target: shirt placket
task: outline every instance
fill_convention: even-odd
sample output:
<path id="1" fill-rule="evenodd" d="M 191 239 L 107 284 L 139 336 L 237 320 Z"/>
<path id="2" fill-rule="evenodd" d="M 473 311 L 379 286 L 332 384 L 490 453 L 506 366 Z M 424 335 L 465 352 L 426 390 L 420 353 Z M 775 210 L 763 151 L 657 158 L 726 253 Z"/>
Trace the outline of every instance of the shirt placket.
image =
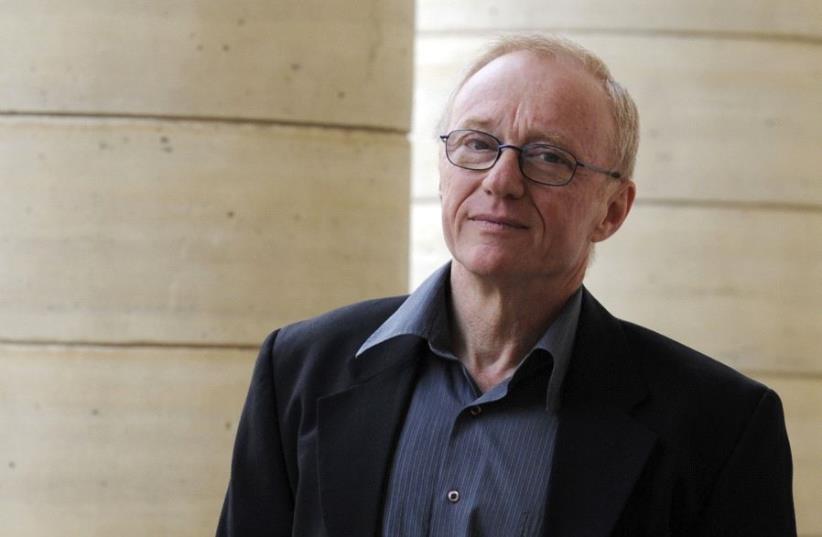
<path id="1" fill-rule="evenodd" d="M 461 380 L 454 385 L 460 390 L 460 399 L 467 402 L 461 406 L 455 414 L 443 455 L 433 493 L 431 514 L 430 537 L 471 537 L 479 528 L 472 527 L 473 518 L 471 514 L 476 508 L 481 485 L 482 467 L 486 458 L 487 445 L 481 431 L 483 415 L 489 405 L 500 405 L 507 392 L 507 382 L 484 394 L 480 394 L 461 365 L 456 372 Z"/>

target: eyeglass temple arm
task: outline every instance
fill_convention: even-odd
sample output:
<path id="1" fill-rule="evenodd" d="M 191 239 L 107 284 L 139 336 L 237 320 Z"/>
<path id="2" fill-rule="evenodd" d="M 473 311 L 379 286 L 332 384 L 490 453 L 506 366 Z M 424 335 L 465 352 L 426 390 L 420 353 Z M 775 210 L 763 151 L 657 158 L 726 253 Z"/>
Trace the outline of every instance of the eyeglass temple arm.
<path id="1" fill-rule="evenodd" d="M 577 166 L 589 169 L 593 171 L 607 175 L 612 178 L 616 179 L 620 179 L 623 175 L 619 172 L 602 168 L 589 164 L 579 161 L 577 161 Z"/>

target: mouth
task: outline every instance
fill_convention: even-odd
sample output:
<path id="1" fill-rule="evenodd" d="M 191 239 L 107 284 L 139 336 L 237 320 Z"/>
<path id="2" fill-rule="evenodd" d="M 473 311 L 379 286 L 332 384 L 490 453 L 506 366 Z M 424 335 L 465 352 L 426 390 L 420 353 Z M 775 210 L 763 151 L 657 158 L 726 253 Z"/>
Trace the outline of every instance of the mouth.
<path id="1" fill-rule="evenodd" d="M 528 226 L 517 220 L 502 216 L 480 214 L 482 215 L 475 215 L 468 218 L 467 220 L 500 229 L 528 229 Z"/>

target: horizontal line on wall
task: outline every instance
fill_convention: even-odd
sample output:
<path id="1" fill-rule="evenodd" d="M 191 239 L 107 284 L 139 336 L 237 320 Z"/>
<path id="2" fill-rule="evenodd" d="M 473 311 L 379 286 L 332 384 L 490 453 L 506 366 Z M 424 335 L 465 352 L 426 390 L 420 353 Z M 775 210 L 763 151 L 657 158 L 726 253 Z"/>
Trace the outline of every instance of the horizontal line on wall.
<path id="1" fill-rule="evenodd" d="M 753 41 L 783 42 L 814 45 L 822 45 L 822 36 L 789 33 L 777 34 L 761 32 L 695 30 L 660 29 L 625 28 L 556 27 L 536 28 L 521 27 L 523 28 L 475 28 L 431 30 L 418 30 L 415 34 L 419 37 L 448 37 L 452 36 L 469 37 L 485 37 L 491 34 L 502 35 L 513 33 L 563 33 L 597 35 L 618 35 L 648 37 L 666 37 Z"/>
<path id="2" fill-rule="evenodd" d="M 255 351 L 259 349 L 259 344 L 231 343 L 171 342 L 137 341 L 116 342 L 110 341 L 56 340 L 20 339 L 0 338 L 0 345 L 35 347 L 58 347 L 81 348 L 126 349 L 158 349 L 225 350 L 251 350 Z"/>
<path id="3" fill-rule="evenodd" d="M 754 210 L 784 212 L 822 213 L 822 206 L 818 205 L 789 202 L 749 201 L 719 200 L 698 200 L 651 198 L 641 198 L 636 200 L 637 206 L 668 207 L 681 207 L 704 208 L 736 210 Z"/>
<path id="4" fill-rule="evenodd" d="M 50 340 L 21 340 L 0 338 L 0 345 L 32 347 L 51 347 L 101 349 L 143 349 L 150 350 L 155 349 L 204 350 L 225 350 L 252 351 L 256 352 L 259 348 L 259 344 L 225 343 L 166 342 L 135 341 L 125 342 L 99 341 L 72 341 Z M 802 380 L 822 380 L 822 371 L 801 371 L 740 368 L 743 373 L 754 378 L 773 377 Z"/>
<path id="5" fill-rule="evenodd" d="M 299 127 L 346 131 L 353 131 L 382 134 L 406 136 L 410 133 L 401 129 L 363 125 L 344 125 L 305 121 L 297 121 L 211 116 L 191 116 L 175 115 L 86 112 L 42 111 L 8 110 L 0 110 L 0 118 L 36 118 L 69 119 L 115 120 L 172 122 L 189 123 L 211 123 L 233 125 L 245 125 L 265 127 Z"/>
<path id="6" fill-rule="evenodd" d="M 697 200 L 654 198 L 640 198 L 635 201 L 635 206 L 664 207 L 680 207 L 737 210 L 751 210 L 785 212 L 798 212 L 822 214 L 822 205 L 785 202 L 751 201 L 716 200 Z M 413 198 L 412 203 L 427 204 L 435 203 L 439 204 L 440 199 L 436 196 L 420 196 Z"/>

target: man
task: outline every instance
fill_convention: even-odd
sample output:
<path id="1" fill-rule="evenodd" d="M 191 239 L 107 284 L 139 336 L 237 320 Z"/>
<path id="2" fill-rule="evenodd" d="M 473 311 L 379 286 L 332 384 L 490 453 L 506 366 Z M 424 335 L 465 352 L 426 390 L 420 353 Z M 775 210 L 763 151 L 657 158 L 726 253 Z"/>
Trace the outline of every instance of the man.
<path id="1" fill-rule="evenodd" d="M 453 259 L 410 296 L 360 303 L 272 333 L 261 350 L 238 432 L 230 483 L 217 534 L 228 536 L 567 536 L 795 536 L 791 486 L 791 459 L 779 398 L 769 389 L 696 352 L 641 327 L 613 318 L 581 285 L 594 244 L 613 235 L 628 216 L 636 191 L 632 176 L 637 143 L 637 118 L 634 104 L 597 57 L 571 43 L 551 38 L 516 37 L 503 40 L 476 62 L 454 94 L 443 121 L 440 178 L 443 232 Z"/>

